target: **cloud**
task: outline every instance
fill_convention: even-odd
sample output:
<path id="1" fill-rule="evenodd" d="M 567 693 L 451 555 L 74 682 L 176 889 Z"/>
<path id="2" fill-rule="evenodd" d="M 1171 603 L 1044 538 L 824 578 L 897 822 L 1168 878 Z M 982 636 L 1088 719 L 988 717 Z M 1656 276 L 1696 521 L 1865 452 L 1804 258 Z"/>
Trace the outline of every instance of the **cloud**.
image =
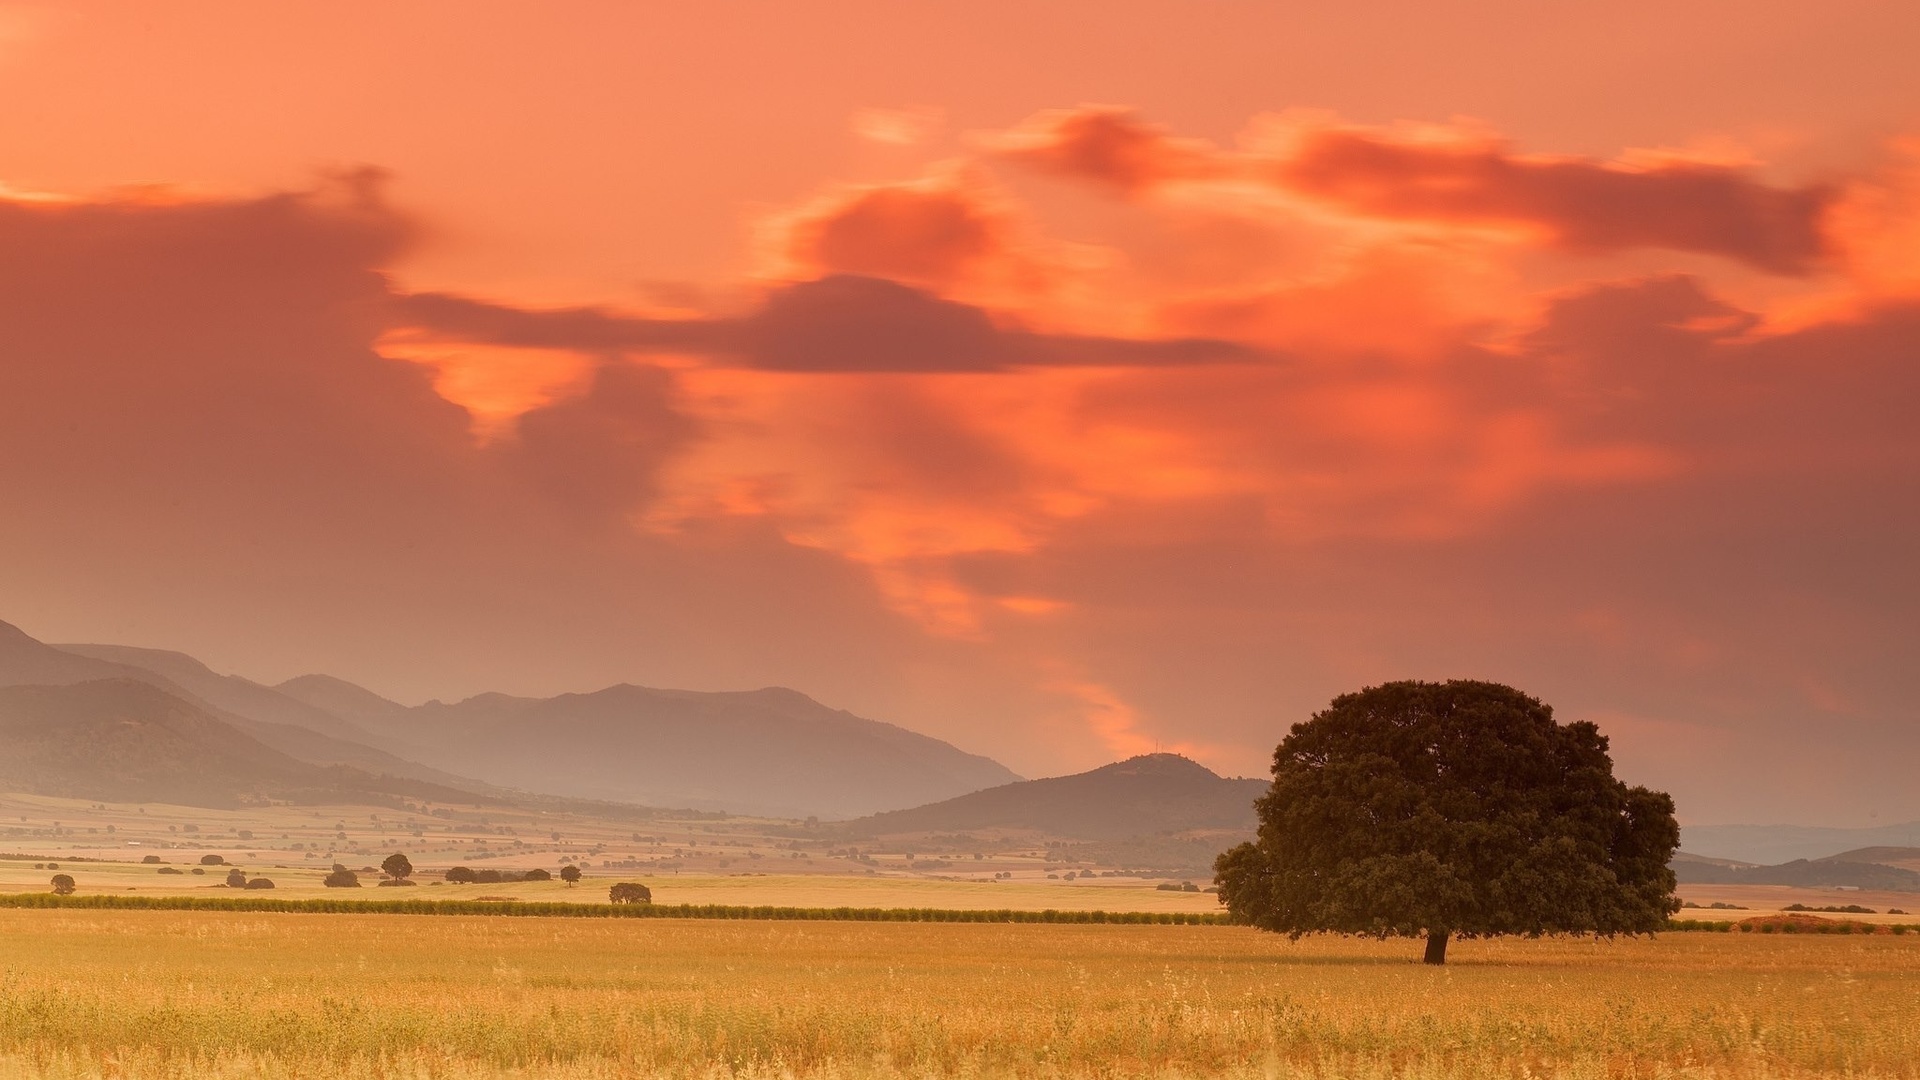
<path id="1" fill-rule="evenodd" d="M 1220 178 L 1232 172 L 1234 166 L 1209 143 L 1174 138 L 1161 127 L 1146 123 L 1132 109 L 1090 106 L 1075 110 L 1051 110 L 1038 114 L 986 144 L 999 156 L 1056 175 L 1098 183 L 1130 197 L 1172 183 Z"/>
<path id="2" fill-rule="evenodd" d="M 1350 213 L 1385 219 L 1479 225 L 1518 225 L 1542 229 L 1553 244 L 1580 253 L 1603 253 L 1638 248 L 1663 248 L 1722 256 L 1774 274 L 1799 275 L 1811 272 L 1827 254 L 1820 219 L 1836 193 L 1825 187 L 1778 188 L 1763 184 L 1746 171 L 1722 165 L 1678 160 L 1636 165 L 1573 158 L 1521 155 L 1498 140 L 1458 138 L 1441 141 L 1400 140 L 1378 132 L 1347 128 L 1302 133 L 1291 152 L 1268 166 L 1268 176 L 1283 189 L 1330 203 Z"/>
<path id="3" fill-rule="evenodd" d="M 882 108 L 861 108 L 850 117 L 850 129 L 860 138 L 886 146 L 909 147 L 921 144 L 930 138 L 945 119 L 941 110 L 927 108 L 892 109 Z"/>
<path id="4" fill-rule="evenodd" d="M 530 311 L 435 293 L 396 298 L 393 309 L 396 322 L 444 339 L 539 349 L 570 348 L 588 352 L 678 352 L 771 371 L 802 372 L 1000 372 L 1026 367 L 1071 366 L 1156 366 L 1254 362 L 1261 354 L 1231 342 L 1203 338 L 1139 339 L 1042 333 L 1002 325 L 985 310 L 886 279 L 842 274 L 771 288 L 757 309 L 744 316 L 697 319 L 651 319 L 589 309 Z"/>
<path id="5" fill-rule="evenodd" d="M 876 186 L 834 196 L 804 208 L 787 223 L 787 255 L 799 266 L 816 273 L 876 276 L 937 286 L 955 284 L 992 259 L 1004 258 L 1010 245 L 1008 224 L 975 193 L 953 184 Z"/>
<path id="6" fill-rule="evenodd" d="M 1096 183 L 1132 196 L 1197 184 L 1243 202 L 1248 188 L 1318 203 L 1359 219 L 1472 228 L 1522 229 L 1565 251 L 1592 255 L 1651 247 L 1721 256 L 1775 275 L 1806 275 L 1821 267 L 1832 253 L 1823 231 L 1825 216 L 1841 194 L 1830 186 L 1777 187 L 1731 165 L 1668 156 L 1624 161 L 1520 153 L 1505 141 L 1459 127 L 1392 132 L 1297 115 L 1263 123 L 1246 148 L 1230 152 L 1171 136 L 1126 110 L 1090 107 L 1075 111 L 1042 113 L 990 143 L 1001 156 L 1052 173 Z"/>
<path id="7" fill-rule="evenodd" d="M 624 526 L 632 513 L 651 502 L 657 491 L 657 474 L 662 464 L 698 435 L 698 422 L 680 411 L 671 375 L 660 368 L 616 362 L 600 364 L 585 392 L 527 412 L 515 423 L 512 442 L 502 449 L 530 479 L 532 488 L 555 504 L 587 520 Z"/>

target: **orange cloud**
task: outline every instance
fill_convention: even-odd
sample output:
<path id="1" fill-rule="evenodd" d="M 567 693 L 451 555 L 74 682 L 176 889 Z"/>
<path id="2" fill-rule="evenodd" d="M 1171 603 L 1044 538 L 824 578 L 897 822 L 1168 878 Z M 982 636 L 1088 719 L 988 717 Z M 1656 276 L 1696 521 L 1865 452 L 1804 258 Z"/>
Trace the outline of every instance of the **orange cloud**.
<path id="1" fill-rule="evenodd" d="M 1000 156 L 1058 175 L 1097 182 L 1130 196 L 1178 182 L 1220 178 L 1233 172 L 1233 165 L 1209 143 L 1173 138 L 1163 128 L 1145 123 L 1133 109 L 1086 106 L 1077 110 L 1052 110 L 1040 113 L 986 144 Z"/>
<path id="2" fill-rule="evenodd" d="M 1054 173 L 1096 183 L 1134 195 L 1195 184 L 1225 190 L 1255 187 L 1285 198 L 1305 199 L 1359 219 L 1513 231 L 1583 255 L 1654 247 L 1721 256 L 1772 274 L 1806 275 L 1831 256 L 1822 221 L 1838 193 L 1828 186 L 1775 187 L 1758 180 L 1750 170 L 1718 162 L 1643 155 L 1624 161 L 1519 153 L 1503 140 L 1459 127 L 1396 133 L 1297 116 L 1263 124 L 1248 148 L 1230 153 L 1196 141 L 1177 139 L 1124 110 L 1091 108 L 1040 114 L 995 142 L 1002 156 Z"/>
<path id="3" fill-rule="evenodd" d="M 885 186 L 858 190 L 804 211 L 789 223 L 787 256 L 814 275 L 837 273 L 868 275 L 933 285 L 951 285 L 1005 251 L 1007 225 L 973 194 L 955 186 Z"/>
<path id="4" fill-rule="evenodd" d="M 1269 165 L 1269 177 L 1284 189 L 1330 203 L 1348 212 L 1381 219 L 1537 228 L 1555 245 L 1577 252 L 1597 253 L 1649 247 L 1722 255 L 1774 274 L 1807 274 L 1828 254 L 1820 222 L 1835 193 L 1826 187 L 1778 188 L 1762 184 L 1744 170 L 1711 163 L 1675 161 L 1638 165 L 1516 153 L 1502 141 L 1458 136 L 1442 141 L 1404 141 L 1376 132 L 1347 128 L 1303 132 L 1287 155 Z"/>

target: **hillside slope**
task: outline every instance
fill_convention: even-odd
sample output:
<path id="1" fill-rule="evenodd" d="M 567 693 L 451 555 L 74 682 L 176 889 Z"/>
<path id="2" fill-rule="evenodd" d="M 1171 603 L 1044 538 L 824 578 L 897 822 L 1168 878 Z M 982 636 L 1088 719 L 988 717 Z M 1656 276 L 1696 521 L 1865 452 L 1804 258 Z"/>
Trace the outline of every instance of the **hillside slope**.
<path id="1" fill-rule="evenodd" d="M 243 679 L 219 676 L 186 654 L 117 646 L 54 646 L 45 644 L 8 623 L 0 622 L 0 686 L 61 686 L 101 680 L 129 680 L 144 683 L 204 711 L 275 750 L 314 766 L 345 766 L 374 775 L 389 775 L 448 787 L 484 790 L 488 787 L 332 732 L 358 730 L 305 704 Z"/>
<path id="2" fill-rule="evenodd" d="M 459 773 L 530 791 L 652 804 L 793 816 L 847 817 L 938 799 L 1019 779 L 1005 767 L 936 739 L 825 706 L 794 690 L 776 688 L 739 692 L 696 692 L 619 685 L 596 692 L 535 700 L 488 693 L 455 704 L 429 703 L 388 721 L 395 747 Z"/>
<path id="3" fill-rule="evenodd" d="M 56 644 L 51 647 L 67 653 L 150 671 L 217 708 L 261 722 L 302 727 L 340 739 L 365 743 L 372 741 L 371 733 L 334 713 L 237 675 L 220 675 L 192 656 L 176 651 L 116 645 L 88 644 Z"/>
<path id="4" fill-rule="evenodd" d="M 1251 832 L 1257 827 L 1252 802 L 1269 788 L 1266 780 L 1225 779 L 1189 759 L 1174 754 L 1151 754 L 1108 765 L 1085 773 L 1013 783 L 914 808 L 869 816 L 847 824 L 854 835 L 949 832 L 995 828 L 1031 830 L 1061 837 L 1107 841 L 1199 830 Z"/>
<path id="5" fill-rule="evenodd" d="M 1883 847 L 1852 851 L 1821 859 L 1797 859 L 1774 865 L 1745 865 L 1678 854 L 1671 864 L 1680 884 L 1730 884 L 1814 887 L 1846 887 L 1863 889 L 1920 892 L 1920 872 L 1899 863 L 1911 861 L 1920 854 L 1920 849 Z"/>
<path id="6" fill-rule="evenodd" d="M 409 708 L 345 680 L 322 674 L 309 674 L 287 680 L 272 687 L 278 693 L 352 723 L 364 730 L 377 733 L 389 730 L 390 725 L 403 721 Z"/>
<path id="7" fill-rule="evenodd" d="M 1818 860 L 1845 851 L 1874 846 L 1920 846 L 1920 820 L 1889 825 L 1853 828 L 1783 825 L 1689 825 L 1682 828 L 1682 848 L 1689 852 L 1758 864 L 1779 864 L 1798 859 Z"/>
<path id="8" fill-rule="evenodd" d="M 317 803 L 404 792 L 436 798 L 458 794 L 438 787 L 305 763 L 272 748 L 193 703 L 141 680 L 120 678 L 67 684 L 0 687 L 0 790 L 118 802 L 164 802 L 201 806 L 228 806 L 267 799 Z"/>

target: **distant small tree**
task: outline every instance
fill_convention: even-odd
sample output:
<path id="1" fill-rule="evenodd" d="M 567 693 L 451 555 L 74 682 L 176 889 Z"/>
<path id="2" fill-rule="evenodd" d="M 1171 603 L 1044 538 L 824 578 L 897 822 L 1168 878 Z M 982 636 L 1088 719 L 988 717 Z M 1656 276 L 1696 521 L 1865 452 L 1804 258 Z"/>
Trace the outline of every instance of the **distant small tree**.
<path id="1" fill-rule="evenodd" d="M 465 866 L 454 866 L 446 871 L 445 880 L 450 883 L 474 883 L 477 879 L 475 870 Z"/>
<path id="2" fill-rule="evenodd" d="M 1220 898 L 1236 921 L 1294 936 L 1323 932 L 1426 938 L 1426 963 L 1442 964 L 1449 936 L 1652 933 L 1680 908 L 1669 863 L 1680 838 L 1670 796 L 1615 780 L 1606 739 L 1591 722 L 1555 723 L 1549 706 L 1511 687 L 1479 681 L 1407 682 L 1385 684 L 1341 697 L 1290 733 L 1276 750 L 1273 786 L 1257 803 L 1259 838 L 1220 855 L 1215 866 Z"/>
<path id="3" fill-rule="evenodd" d="M 651 892 L 647 886 L 637 883 L 623 882 L 612 885 L 609 890 L 609 898 L 612 903 L 651 903 Z"/>
<path id="4" fill-rule="evenodd" d="M 267 889 L 271 889 L 275 888 L 275 884 L 270 878 L 262 877 L 254 877 L 245 881 L 244 888 L 250 890 Z"/>
<path id="5" fill-rule="evenodd" d="M 355 887 L 362 887 L 357 873 L 351 870 L 336 864 L 335 869 L 323 879 L 323 885 L 330 888 Z"/>
<path id="6" fill-rule="evenodd" d="M 390 877 L 397 880 L 403 880 L 409 878 L 412 874 L 414 869 L 410 861 L 404 854 L 396 853 L 389 856 L 382 862 L 381 869 Z"/>
<path id="7" fill-rule="evenodd" d="M 581 879 L 582 873 L 578 866 L 569 864 L 562 867 L 560 871 L 560 878 L 570 887 L 576 885 Z"/>
<path id="8" fill-rule="evenodd" d="M 51 889 L 54 894 L 62 896 L 72 895 L 77 889 L 75 879 L 66 873 L 54 874 L 51 880 Z"/>
<path id="9" fill-rule="evenodd" d="M 160 864 L 163 860 L 157 855 L 145 855 L 141 860 L 143 864 Z"/>
<path id="10" fill-rule="evenodd" d="M 225 861 L 224 857 L 218 854 L 209 854 L 201 856 L 200 863 L 205 866 L 225 865 Z"/>
<path id="11" fill-rule="evenodd" d="M 245 888 L 247 883 L 247 875 L 241 870 L 235 867 L 226 875 L 225 884 L 231 888 Z"/>
<path id="12" fill-rule="evenodd" d="M 548 871 L 542 868 L 533 868 L 526 871 L 520 878 L 520 880 L 529 881 L 550 881 L 553 875 Z"/>

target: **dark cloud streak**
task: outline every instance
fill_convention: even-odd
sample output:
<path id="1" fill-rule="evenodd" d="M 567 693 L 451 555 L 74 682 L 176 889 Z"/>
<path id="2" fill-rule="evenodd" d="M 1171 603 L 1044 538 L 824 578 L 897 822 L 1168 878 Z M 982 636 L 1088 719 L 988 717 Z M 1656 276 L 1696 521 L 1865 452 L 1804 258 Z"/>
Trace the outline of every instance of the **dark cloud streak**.
<path id="1" fill-rule="evenodd" d="M 1261 353 L 1233 342 L 1196 338 L 1148 340 L 1082 335 L 1049 334 L 1001 326 L 985 310 L 886 279 L 841 274 L 774 288 L 757 310 L 745 316 L 702 319 L 652 319 L 587 308 L 533 311 L 442 294 L 415 294 L 394 299 L 394 317 L 405 324 L 456 339 L 519 347 L 571 349 L 587 352 L 685 352 L 763 370 L 795 372 L 999 372 L 1024 367 L 1071 366 L 1136 367 L 1258 362 Z"/>

